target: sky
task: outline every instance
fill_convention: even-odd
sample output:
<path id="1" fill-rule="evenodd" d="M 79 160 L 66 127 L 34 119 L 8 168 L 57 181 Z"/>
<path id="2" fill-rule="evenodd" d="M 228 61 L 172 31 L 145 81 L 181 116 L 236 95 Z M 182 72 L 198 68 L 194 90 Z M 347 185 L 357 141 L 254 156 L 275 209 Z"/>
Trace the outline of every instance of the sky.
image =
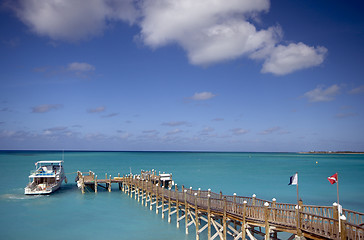
<path id="1" fill-rule="evenodd" d="M 364 3 L 359 0 L 340 1 L 308 0 L 120 0 L 3 0 L 0 6 L 0 150 L 99 150 L 132 151 L 246 151 L 264 152 L 335 151 L 364 151 Z"/>

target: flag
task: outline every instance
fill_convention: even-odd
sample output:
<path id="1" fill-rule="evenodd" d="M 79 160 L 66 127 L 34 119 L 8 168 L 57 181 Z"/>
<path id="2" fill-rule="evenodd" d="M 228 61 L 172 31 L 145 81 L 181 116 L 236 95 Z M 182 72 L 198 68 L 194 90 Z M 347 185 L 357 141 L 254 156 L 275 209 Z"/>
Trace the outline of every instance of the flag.
<path id="1" fill-rule="evenodd" d="M 290 177 L 290 183 L 287 185 L 297 185 L 298 183 L 298 175 L 296 172 L 294 175 Z"/>
<path id="2" fill-rule="evenodd" d="M 327 178 L 328 180 L 331 184 L 335 184 L 338 180 L 338 174 L 336 173 L 330 177 Z"/>

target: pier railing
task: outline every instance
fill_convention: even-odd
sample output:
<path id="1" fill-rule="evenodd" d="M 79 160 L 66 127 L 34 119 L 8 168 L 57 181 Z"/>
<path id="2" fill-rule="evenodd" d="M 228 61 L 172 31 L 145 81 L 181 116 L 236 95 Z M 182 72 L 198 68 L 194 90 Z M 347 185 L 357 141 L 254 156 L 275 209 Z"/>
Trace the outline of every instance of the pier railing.
<path id="1" fill-rule="evenodd" d="M 278 203 L 275 198 L 270 201 L 259 199 L 254 195 L 251 197 L 244 197 L 235 195 L 223 195 L 222 192 L 216 193 L 209 190 L 197 190 L 190 188 L 186 188 L 182 185 L 180 189 L 175 184 L 174 189 L 162 187 L 158 178 L 154 173 L 147 172 L 144 176 L 133 176 L 133 175 L 118 177 L 119 184 L 127 185 L 129 190 L 137 194 L 139 199 L 140 191 L 145 200 L 149 195 L 149 200 L 152 205 L 152 197 L 158 206 L 158 201 L 162 201 L 162 212 L 166 201 L 170 205 L 171 201 L 185 206 L 185 214 L 187 214 L 188 208 L 194 208 L 195 216 L 202 212 L 211 212 L 216 216 L 223 216 L 235 221 L 241 222 L 244 227 L 246 223 L 253 226 L 273 227 L 276 231 L 284 231 L 296 234 L 299 236 L 307 236 L 311 238 L 351 240 L 364 240 L 364 214 L 346 209 L 342 209 L 342 214 L 339 213 L 339 209 L 337 204 L 332 206 L 322 206 L 304 205 L 302 201 L 299 201 L 298 205 L 285 203 Z M 108 181 L 106 176 L 104 183 L 112 184 L 111 175 Z M 95 178 L 95 174 L 90 172 L 91 175 Z"/>
<path id="2" fill-rule="evenodd" d="M 263 223 L 267 221 L 272 226 L 294 230 L 294 229 L 302 231 L 318 237 L 333 239 L 339 238 L 339 231 L 345 233 L 347 239 L 364 239 L 364 214 L 346 209 L 343 209 L 343 214 L 347 219 L 341 219 L 341 229 L 339 229 L 339 217 L 337 206 L 321 206 L 303 205 L 301 201 L 298 208 L 296 204 L 281 203 L 277 203 L 274 198 L 273 201 L 268 201 L 254 197 L 245 197 L 233 195 L 225 195 L 209 191 L 186 188 L 172 190 L 163 188 L 150 182 L 144 182 L 144 189 L 166 199 L 170 198 L 176 201 L 182 202 L 186 201 L 189 205 L 194 206 L 196 202 L 200 211 L 208 210 L 209 197 L 211 205 L 210 208 L 212 212 L 223 214 L 224 209 L 229 216 L 240 220 L 244 218 L 249 221 Z M 130 184 L 141 187 L 140 180 L 133 178 L 129 178 Z"/>

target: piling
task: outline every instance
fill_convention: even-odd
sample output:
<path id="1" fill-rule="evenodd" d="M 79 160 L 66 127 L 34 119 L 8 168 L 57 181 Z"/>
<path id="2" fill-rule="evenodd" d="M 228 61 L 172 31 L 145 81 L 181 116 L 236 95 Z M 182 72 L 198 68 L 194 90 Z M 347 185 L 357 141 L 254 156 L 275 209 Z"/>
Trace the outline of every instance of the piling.
<path id="1" fill-rule="evenodd" d="M 94 184 L 94 190 L 96 194 L 97 192 L 97 185 L 98 187 L 97 182 L 97 175 L 95 175 Z"/>

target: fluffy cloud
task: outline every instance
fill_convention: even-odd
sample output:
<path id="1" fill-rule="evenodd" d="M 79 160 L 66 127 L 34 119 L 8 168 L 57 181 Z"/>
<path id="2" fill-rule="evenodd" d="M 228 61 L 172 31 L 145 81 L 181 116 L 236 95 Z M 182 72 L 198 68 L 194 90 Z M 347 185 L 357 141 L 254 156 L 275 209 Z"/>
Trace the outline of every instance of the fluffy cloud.
<path id="1" fill-rule="evenodd" d="M 325 56 L 327 52 L 327 49 L 323 47 L 310 47 L 302 43 L 296 44 L 292 43 L 287 46 L 279 45 L 273 48 L 266 58 L 262 68 L 262 72 L 267 73 L 272 73 L 278 75 L 284 75 L 298 70 L 307 68 L 319 65 L 324 61 Z"/>
<path id="2" fill-rule="evenodd" d="M 101 34 L 108 25 L 108 22 L 118 20 L 133 22 L 137 16 L 136 10 L 133 6 L 133 0 L 125 0 L 121 1 L 113 0 L 67 0 L 63 1 L 57 0 L 17 0 L 13 1 L 7 0 L 5 5 L 14 11 L 20 20 L 30 27 L 32 31 L 40 35 L 49 37 L 54 40 L 77 41 Z"/>
<path id="3" fill-rule="evenodd" d="M 48 112 L 52 110 L 56 110 L 62 107 L 62 105 L 60 104 L 45 104 L 37 106 L 36 106 L 32 108 L 32 112 L 35 113 L 44 113 Z"/>
<path id="4" fill-rule="evenodd" d="M 304 96 L 305 97 L 310 101 L 308 102 L 326 102 L 334 100 L 335 96 L 339 94 L 340 88 L 338 85 L 335 84 L 325 89 L 324 88 L 323 86 L 318 86 L 314 89 L 305 93 Z"/>
<path id="5" fill-rule="evenodd" d="M 269 11 L 270 5 L 269 0 L 180 0 L 126 0 L 122 1 L 112 0 L 18 0 L 12 1 L 8 0 L 6 5 L 14 11 L 20 20 L 30 27 L 32 31 L 40 35 L 47 36 L 54 40 L 77 41 L 101 34 L 113 21 L 125 21 L 140 27 L 140 32 L 137 37 L 142 42 L 153 49 L 171 44 L 178 44 L 184 49 L 191 64 L 198 65 L 207 65 L 238 58 L 245 56 L 254 59 L 258 59 L 263 62 L 262 72 L 280 75 L 288 74 L 294 71 L 320 65 L 324 60 L 327 49 L 323 47 L 314 47 L 299 43 L 292 43 L 288 45 L 282 45 L 282 30 L 278 25 L 264 29 L 257 29 L 252 20 L 261 13 Z"/>
<path id="6" fill-rule="evenodd" d="M 203 92 L 199 93 L 196 93 L 191 97 L 188 99 L 197 100 L 207 100 L 212 98 L 216 96 L 216 95 L 210 92 Z"/>
<path id="7" fill-rule="evenodd" d="M 192 0 L 160 0 L 158 1 L 144 1 L 143 8 L 143 17 L 140 24 L 141 30 L 140 37 L 145 44 L 154 48 L 163 46 L 170 43 L 177 43 L 183 47 L 186 51 L 189 59 L 192 64 L 203 65 L 236 58 L 242 55 L 256 50 L 268 45 L 275 41 L 275 28 L 257 31 L 254 26 L 245 19 L 256 12 L 269 10 L 269 0 L 246 0 L 214 1 L 202 0 L 198 1 Z"/>

